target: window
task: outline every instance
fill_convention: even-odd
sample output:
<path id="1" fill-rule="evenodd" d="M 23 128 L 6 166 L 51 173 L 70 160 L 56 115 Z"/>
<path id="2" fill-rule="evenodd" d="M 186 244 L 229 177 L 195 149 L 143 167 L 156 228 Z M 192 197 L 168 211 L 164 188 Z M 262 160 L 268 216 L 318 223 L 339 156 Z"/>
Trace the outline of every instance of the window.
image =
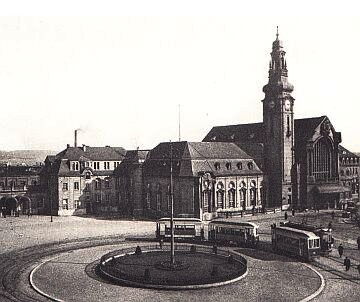
<path id="1" fill-rule="evenodd" d="M 229 207 L 231 208 L 235 207 L 235 190 L 236 189 L 232 188 L 228 191 L 229 203 Z"/>
<path id="2" fill-rule="evenodd" d="M 105 188 L 110 188 L 110 182 L 108 178 L 106 178 L 105 181 Z"/>
<path id="3" fill-rule="evenodd" d="M 63 190 L 68 190 L 68 183 L 63 183 Z"/>
<path id="4" fill-rule="evenodd" d="M 226 164 L 226 168 L 227 170 L 231 170 L 231 163 L 227 162 Z"/>
<path id="5" fill-rule="evenodd" d="M 95 189 L 97 190 L 101 189 L 101 183 L 100 179 L 96 179 L 95 182 Z"/>
<path id="6" fill-rule="evenodd" d="M 242 170 L 242 163 L 240 162 L 237 163 L 237 168 L 240 170 Z"/>
<path id="7" fill-rule="evenodd" d="M 222 190 L 218 190 L 217 193 L 217 208 L 222 208 L 223 210 L 224 206 L 224 191 Z"/>
<path id="8" fill-rule="evenodd" d="M 79 182 L 74 182 L 74 190 L 79 190 Z"/>
<path id="9" fill-rule="evenodd" d="M 104 170 L 106 170 L 110 169 L 110 162 L 106 162 L 102 163 L 104 164 Z"/>
<path id="10" fill-rule="evenodd" d="M 91 173 L 90 172 L 86 172 L 85 175 L 85 179 L 91 179 Z"/>
<path id="11" fill-rule="evenodd" d="M 110 194 L 106 194 L 105 196 L 105 200 L 107 203 L 110 202 Z"/>
<path id="12" fill-rule="evenodd" d="M 69 209 L 68 200 L 69 199 L 63 199 L 62 205 L 62 209 L 67 210 Z"/>
<path id="13" fill-rule="evenodd" d="M 96 202 L 100 202 L 101 200 L 101 194 L 95 194 L 95 198 Z"/>
<path id="14" fill-rule="evenodd" d="M 157 192 L 156 197 L 156 205 L 157 211 L 161 211 L 161 192 Z"/>
<path id="15" fill-rule="evenodd" d="M 214 165 L 215 169 L 216 170 L 220 170 L 220 163 L 216 162 Z"/>
<path id="16" fill-rule="evenodd" d="M 82 204 L 80 200 L 76 200 L 75 199 L 74 204 L 75 209 L 78 209 L 82 208 Z"/>
<path id="17" fill-rule="evenodd" d="M 77 171 L 79 170 L 79 163 L 77 162 L 72 162 L 72 170 Z"/>
<path id="18" fill-rule="evenodd" d="M 253 169 L 253 163 L 252 162 L 248 162 L 248 169 L 251 170 Z"/>

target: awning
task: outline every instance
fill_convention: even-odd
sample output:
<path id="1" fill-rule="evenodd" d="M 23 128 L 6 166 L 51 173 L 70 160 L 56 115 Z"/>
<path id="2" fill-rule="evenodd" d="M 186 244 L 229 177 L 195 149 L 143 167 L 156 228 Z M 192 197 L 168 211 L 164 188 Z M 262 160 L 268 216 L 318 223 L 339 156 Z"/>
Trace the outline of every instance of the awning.
<path id="1" fill-rule="evenodd" d="M 351 188 L 343 186 L 344 185 L 331 184 L 333 185 L 326 184 L 322 185 L 317 185 L 314 190 L 320 194 L 324 194 L 341 193 L 351 191 Z"/>

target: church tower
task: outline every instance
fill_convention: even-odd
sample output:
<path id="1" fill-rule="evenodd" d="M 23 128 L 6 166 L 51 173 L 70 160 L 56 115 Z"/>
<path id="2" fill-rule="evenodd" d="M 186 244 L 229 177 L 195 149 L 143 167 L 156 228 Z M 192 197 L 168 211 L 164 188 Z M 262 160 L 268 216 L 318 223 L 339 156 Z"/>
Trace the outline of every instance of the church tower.
<path id="1" fill-rule="evenodd" d="M 291 174 L 294 163 L 294 117 L 293 113 L 294 99 L 291 95 L 294 87 L 288 81 L 288 75 L 287 64 L 285 58 L 285 52 L 277 30 L 276 39 L 272 44 L 271 60 L 269 66 L 269 82 L 262 88 L 265 95 L 263 102 L 263 120 L 265 135 L 265 148 L 264 152 L 265 160 L 265 174 L 267 178 L 268 207 L 281 207 L 285 210 L 292 202 L 292 179 Z"/>

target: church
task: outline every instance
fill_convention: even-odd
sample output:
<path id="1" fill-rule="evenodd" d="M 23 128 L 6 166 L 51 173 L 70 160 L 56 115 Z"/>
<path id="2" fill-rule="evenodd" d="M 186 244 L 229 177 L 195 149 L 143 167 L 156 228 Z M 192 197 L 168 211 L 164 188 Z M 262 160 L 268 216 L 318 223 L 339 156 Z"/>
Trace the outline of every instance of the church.
<path id="1" fill-rule="evenodd" d="M 272 48 L 268 83 L 262 88 L 265 95 L 263 101 L 263 122 L 248 124 L 242 124 L 213 127 L 201 142 L 163 142 L 151 150 L 136 150 L 128 151 L 123 161 L 114 172 L 119 208 L 128 211 L 132 215 L 139 215 L 151 217 L 165 217 L 170 215 L 171 186 L 173 188 L 174 214 L 179 217 L 197 217 L 207 221 L 220 216 L 239 215 L 277 209 L 336 208 L 343 199 L 350 196 L 349 188 L 343 185 L 347 181 L 339 182 L 339 151 L 342 133 L 337 132 L 327 116 L 294 119 L 294 106 L 295 100 L 292 95 L 294 87 L 288 80 L 288 71 L 283 44 L 277 32 Z"/>
<path id="2" fill-rule="evenodd" d="M 323 116 L 300 119 L 294 119 L 294 107 L 295 99 L 291 96 L 294 88 L 288 80 L 288 71 L 283 44 L 277 31 L 276 39 L 273 43 L 269 68 L 269 82 L 262 88 L 265 96 L 262 101 L 263 107 L 263 123 L 243 124 L 213 127 L 203 140 L 205 142 L 234 142 L 257 161 L 263 163 L 264 182 L 263 187 L 267 207 L 296 208 L 320 208 L 337 207 L 340 199 L 340 195 L 347 190 L 339 181 L 339 161 L 338 156 L 341 139 L 341 133 L 337 132 L 327 116 Z"/>

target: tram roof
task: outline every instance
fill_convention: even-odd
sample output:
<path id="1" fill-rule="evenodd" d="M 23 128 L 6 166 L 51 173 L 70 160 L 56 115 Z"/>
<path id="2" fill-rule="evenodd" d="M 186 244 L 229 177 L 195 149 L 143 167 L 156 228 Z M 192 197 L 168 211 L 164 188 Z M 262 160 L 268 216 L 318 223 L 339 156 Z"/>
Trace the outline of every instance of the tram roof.
<path id="1" fill-rule="evenodd" d="M 316 235 L 312 232 L 299 229 L 289 227 L 279 226 L 281 227 L 276 227 L 276 229 L 284 230 L 290 233 L 300 234 L 305 236 L 309 238 L 310 239 L 319 239 L 319 236 Z"/>
<path id="2" fill-rule="evenodd" d="M 221 224 L 226 225 L 243 226 L 247 226 L 258 227 L 260 226 L 255 223 L 251 222 L 245 222 L 247 221 L 241 222 L 237 221 L 219 220 L 209 222 L 212 224 Z"/>
<path id="3" fill-rule="evenodd" d="M 178 218 L 174 218 L 174 221 L 179 222 L 183 221 L 184 222 L 202 222 L 201 219 L 197 218 L 182 218 L 176 217 Z M 170 218 L 166 217 L 165 218 L 161 218 L 156 221 L 158 222 L 166 222 L 171 220 Z"/>

